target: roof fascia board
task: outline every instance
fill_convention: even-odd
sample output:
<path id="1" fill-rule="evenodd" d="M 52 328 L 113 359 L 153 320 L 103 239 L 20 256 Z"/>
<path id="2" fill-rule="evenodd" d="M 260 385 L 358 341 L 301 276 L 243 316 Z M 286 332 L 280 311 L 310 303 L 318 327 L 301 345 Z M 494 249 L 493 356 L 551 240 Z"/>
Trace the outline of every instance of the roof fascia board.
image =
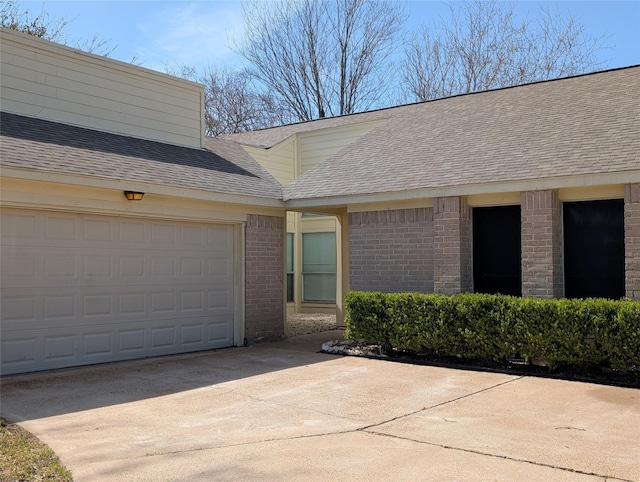
<path id="1" fill-rule="evenodd" d="M 84 186 L 108 189 L 139 191 L 147 193 L 224 203 L 259 207 L 284 209 L 284 201 L 277 199 L 246 195 L 229 194 L 140 182 L 125 180 L 118 180 L 73 174 L 38 171 L 11 167 L 2 167 L 2 177 Z"/>
<path id="2" fill-rule="evenodd" d="M 318 209 L 335 207 L 340 208 L 354 204 L 367 204 L 404 201 L 438 197 L 461 196 L 507 192 L 517 192 L 592 186 L 635 183 L 640 182 L 640 169 L 635 170 L 609 173 L 602 173 L 539 179 L 447 186 L 435 188 L 425 188 L 410 190 L 381 193 L 295 199 L 289 199 L 285 200 L 286 209 L 292 211 L 302 211 L 314 208 Z"/>

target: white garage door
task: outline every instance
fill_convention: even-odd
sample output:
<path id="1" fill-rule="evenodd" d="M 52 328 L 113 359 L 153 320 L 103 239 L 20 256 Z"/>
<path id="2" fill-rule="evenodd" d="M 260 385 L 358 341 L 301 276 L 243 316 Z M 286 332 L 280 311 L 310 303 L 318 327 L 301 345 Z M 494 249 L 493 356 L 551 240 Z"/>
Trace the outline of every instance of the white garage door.
<path id="1" fill-rule="evenodd" d="M 2 374 L 15 373 L 232 346 L 234 337 L 234 302 L 233 289 L 234 231 L 233 226 L 39 211 L 4 209 L 2 215 L 1 273 L 2 310 L 1 344 Z"/>

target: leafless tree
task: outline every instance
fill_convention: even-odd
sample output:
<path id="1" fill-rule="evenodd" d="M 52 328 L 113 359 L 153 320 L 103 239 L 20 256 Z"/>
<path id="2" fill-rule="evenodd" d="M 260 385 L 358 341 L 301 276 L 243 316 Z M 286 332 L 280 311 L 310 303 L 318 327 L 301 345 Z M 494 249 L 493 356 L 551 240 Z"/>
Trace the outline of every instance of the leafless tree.
<path id="1" fill-rule="evenodd" d="M 335 115 L 342 115 L 372 108 L 386 95 L 386 88 L 394 79 L 389 66 L 404 19 L 403 5 L 394 1 L 378 0 L 277 0 L 270 2 L 252 1 L 243 5 L 246 36 L 242 45 L 236 45 L 236 51 L 251 63 L 250 71 L 253 76 L 275 93 L 285 104 L 294 118 L 301 121 Z"/>
<path id="2" fill-rule="evenodd" d="M 225 69 L 215 71 L 210 67 L 198 80 L 205 85 L 205 122 L 207 134 L 213 136 L 229 133 L 243 132 L 283 124 L 290 121 L 278 100 L 267 92 L 259 90 L 254 84 L 250 75 L 245 71 L 236 71 Z"/>
<path id="3" fill-rule="evenodd" d="M 64 27 L 71 22 L 63 18 L 57 19 L 51 19 L 49 15 L 44 9 L 44 2 L 39 13 L 34 15 L 28 9 L 22 10 L 19 2 L 12 0 L 0 0 L 0 26 L 11 29 L 56 42 L 58 42 L 64 39 Z"/>
<path id="4" fill-rule="evenodd" d="M 254 82 L 251 75 L 245 70 L 237 70 L 225 68 L 219 69 L 209 66 L 200 73 L 196 68 L 186 65 L 173 65 L 164 64 L 166 73 L 203 84 L 205 88 L 204 94 L 205 108 L 205 126 L 206 134 L 210 136 L 218 136 L 223 134 L 243 132 L 289 123 L 293 120 L 288 116 L 286 107 L 281 104 L 276 97 Z"/>
<path id="5" fill-rule="evenodd" d="M 117 45 L 111 44 L 111 40 L 102 38 L 94 34 L 92 37 L 76 41 L 70 44 L 70 46 L 83 51 L 103 56 L 108 57 L 117 49 Z M 137 55 L 135 55 L 130 62 L 130 63 L 138 65 L 139 63 Z"/>
<path id="6" fill-rule="evenodd" d="M 450 18 L 443 20 L 437 29 L 423 28 L 421 32 L 412 36 L 405 46 L 405 57 L 402 68 L 402 83 L 407 94 L 419 100 L 426 100 L 578 74 L 602 68 L 604 63 L 597 61 L 596 53 L 604 48 L 605 37 L 591 38 L 586 36 L 585 27 L 573 17 L 543 8 L 534 22 L 528 19 L 517 21 L 515 15 L 515 5 L 491 0 L 476 0 L 472 2 L 450 5 Z"/>
<path id="7" fill-rule="evenodd" d="M 105 56 L 109 56 L 118 46 L 110 45 L 110 40 L 103 39 L 96 35 L 90 38 L 69 43 L 64 32 L 65 27 L 76 19 L 61 18 L 53 19 L 45 9 L 44 1 L 38 14 L 33 14 L 28 8 L 23 10 L 19 2 L 15 0 L 0 0 L 0 26 L 15 30 L 47 40 L 68 45 L 87 52 Z"/>

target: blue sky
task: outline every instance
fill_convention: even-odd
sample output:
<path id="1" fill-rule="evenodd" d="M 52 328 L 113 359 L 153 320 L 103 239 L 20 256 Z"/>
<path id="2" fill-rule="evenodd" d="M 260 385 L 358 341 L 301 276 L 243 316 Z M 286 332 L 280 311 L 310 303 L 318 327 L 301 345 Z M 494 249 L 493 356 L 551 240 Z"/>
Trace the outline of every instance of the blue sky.
<path id="1" fill-rule="evenodd" d="M 166 1 L 46 1 L 43 6 L 52 18 L 76 19 L 64 28 L 69 40 L 91 37 L 95 34 L 118 46 L 110 57 L 128 62 L 136 56 L 143 67 L 165 72 L 165 65 L 189 65 L 201 68 L 210 65 L 215 67 L 240 65 L 243 61 L 229 47 L 233 38 L 241 40 L 243 35 L 242 10 L 239 1 L 192 1 L 188 2 Z M 640 64 L 640 1 L 601 1 L 519 2 L 516 11 L 521 15 L 535 16 L 540 4 L 572 15 L 587 27 L 587 34 L 591 36 L 607 35 L 607 48 L 599 54 L 609 68 Z M 433 1 L 409 1 L 409 18 L 406 29 L 417 29 L 421 23 L 432 24 L 447 16 L 448 8 L 445 3 Z M 21 6 L 38 13 L 42 5 L 42 1 L 22 1 Z"/>

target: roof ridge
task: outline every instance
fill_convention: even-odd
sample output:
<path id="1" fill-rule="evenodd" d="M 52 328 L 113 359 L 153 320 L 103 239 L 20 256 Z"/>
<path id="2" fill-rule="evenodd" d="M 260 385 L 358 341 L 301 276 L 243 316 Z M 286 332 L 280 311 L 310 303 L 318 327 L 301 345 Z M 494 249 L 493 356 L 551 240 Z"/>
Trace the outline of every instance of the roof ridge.
<path id="1" fill-rule="evenodd" d="M 333 120 L 391 110 L 406 107 L 446 100 L 465 96 L 476 95 L 492 92 L 518 88 L 539 84 L 557 82 L 583 77 L 599 75 L 621 70 L 631 69 L 640 67 L 640 64 L 631 65 L 569 75 L 562 77 L 538 80 L 512 85 L 493 88 L 479 91 L 454 94 L 448 96 L 435 98 L 422 101 L 411 102 L 352 113 L 295 122 L 257 129 L 238 133 L 226 134 L 219 137 L 224 138 L 227 136 L 240 136 L 244 134 L 264 132 L 270 130 L 297 126 L 322 121 Z"/>

